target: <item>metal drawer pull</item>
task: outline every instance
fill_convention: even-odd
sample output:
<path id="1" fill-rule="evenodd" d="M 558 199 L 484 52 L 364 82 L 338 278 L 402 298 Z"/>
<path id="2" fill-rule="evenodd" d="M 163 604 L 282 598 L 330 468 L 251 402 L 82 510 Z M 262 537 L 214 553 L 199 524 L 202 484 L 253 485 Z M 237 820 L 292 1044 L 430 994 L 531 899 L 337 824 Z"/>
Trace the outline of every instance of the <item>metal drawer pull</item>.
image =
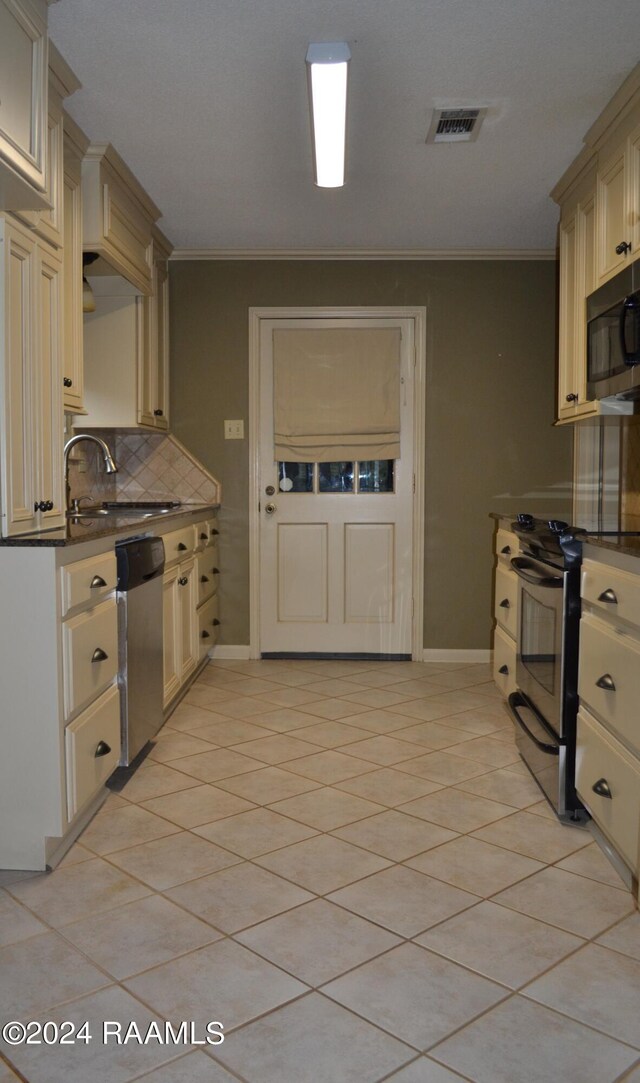
<path id="1" fill-rule="evenodd" d="M 606 691 L 615 691 L 616 687 L 614 682 L 610 674 L 605 674 L 596 681 L 596 686 Z"/>
<path id="2" fill-rule="evenodd" d="M 94 754 L 94 757 L 97 758 L 107 755 L 112 751 L 110 746 L 104 741 L 101 739 L 96 747 Z"/>
<path id="3" fill-rule="evenodd" d="M 508 598 L 504 598 L 499 604 L 500 607 L 506 609 L 510 608 L 511 604 Z"/>
<path id="4" fill-rule="evenodd" d="M 617 597 L 615 593 L 612 588 L 606 588 L 598 597 L 598 601 L 614 604 L 617 604 Z"/>
<path id="5" fill-rule="evenodd" d="M 509 545 L 505 545 L 501 550 L 501 554 L 504 554 L 509 555 L 511 552 L 511 548 Z"/>
<path id="6" fill-rule="evenodd" d="M 508 675 L 509 671 L 508 665 L 504 663 L 499 669 L 499 673 L 504 675 Z"/>
<path id="7" fill-rule="evenodd" d="M 594 792 L 600 796 L 610 799 L 613 797 L 611 790 L 607 781 L 605 778 L 600 778 L 592 787 L 593 792 Z"/>
<path id="8" fill-rule="evenodd" d="M 186 551 L 188 547 L 185 543 L 181 542 L 177 544 L 177 550 L 180 551 Z"/>
<path id="9" fill-rule="evenodd" d="M 92 656 L 91 661 L 93 663 L 103 661 L 108 659 L 108 655 L 102 648 L 98 647 L 95 650 Z"/>
<path id="10" fill-rule="evenodd" d="M 90 584 L 90 588 L 94 589 L 95 588 L 104 587 L 108 586 L 106 582 L 100 575 L 95 575 L 92 580 Z"/>
<path id="11" fill-rule="evenodd" d="M 178 584 L 182 586 L 184 586 L 188 584 L 188 577 L 184 576 L 183 576 L 178 579 Z"/>

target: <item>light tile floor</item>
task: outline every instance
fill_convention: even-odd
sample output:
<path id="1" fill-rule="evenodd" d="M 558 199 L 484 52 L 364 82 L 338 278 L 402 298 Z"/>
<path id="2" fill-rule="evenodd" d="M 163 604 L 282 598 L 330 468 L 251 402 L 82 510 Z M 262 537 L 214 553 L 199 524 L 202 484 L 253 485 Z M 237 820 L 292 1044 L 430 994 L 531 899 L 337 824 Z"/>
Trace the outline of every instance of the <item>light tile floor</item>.
<path id="1" fill-rule="evenodd" d="M 56 871 L 44 875 L 0 873 L 0 1008 L 2 1020 L 88 1023 L 91 1043 L 1 1046 L 0 1083 L 125 1083 L 143 1079 L 153 1083 L 453 1083 L 462 1079 L 482 1083 L 608 1083 L 640 1080 L 640 918 L 631 895 L 586 830 L 558 824 L 516 753 L 510 720 L 485 667 L 422 663 L 222 661 L 209 665 L 164 727 L 146 761 L 120 792 L 114 792 Z M 192 1044 L 159 1044 L 154 1030 L 148 1042 L 122 1039 L 131 1020 L 140 1031 L 194 1020 Z M 210 1020 L 225 1027 L 223 1045 L 202 1045 Z M 104 1020 L 122 1024 L 120 1043 L 102 1041 Z"/>

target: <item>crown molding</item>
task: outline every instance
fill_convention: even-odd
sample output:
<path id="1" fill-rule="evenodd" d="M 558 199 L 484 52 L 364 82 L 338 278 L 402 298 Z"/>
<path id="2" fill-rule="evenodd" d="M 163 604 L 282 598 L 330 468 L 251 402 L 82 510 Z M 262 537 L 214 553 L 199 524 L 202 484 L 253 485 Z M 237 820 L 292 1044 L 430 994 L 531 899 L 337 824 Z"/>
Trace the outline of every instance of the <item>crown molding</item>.
<path id="1" fill-rule="evenodd" d="M 283 260 L 398 261 L 423 261 L 438 260 L 445 261 L 494 260 L 522 261 L 531 260 L 556 260 L 556 247 L 537 249 L 408 249 L 391 250 L 341 249 L 245 250 L 176 248 L 171 257 L 171 261 L 266 261 Z"/>

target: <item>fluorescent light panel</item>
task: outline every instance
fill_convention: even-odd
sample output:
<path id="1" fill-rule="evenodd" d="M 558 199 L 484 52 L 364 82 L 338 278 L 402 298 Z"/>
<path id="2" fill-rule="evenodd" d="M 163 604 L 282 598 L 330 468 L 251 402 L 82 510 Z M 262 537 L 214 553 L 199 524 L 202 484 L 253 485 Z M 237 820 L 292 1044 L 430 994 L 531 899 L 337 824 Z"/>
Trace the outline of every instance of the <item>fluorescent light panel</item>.
<path id="1" fill-rule="evenodd" d="M 309 44 L 306 60 L 308 66 L 310 101 L 314 150 L 314 163 L 316 184 L 321 187 L 339 187 L 344 185 L 346 124 L 347 76 L 351 54 L 346 42 Z"/>

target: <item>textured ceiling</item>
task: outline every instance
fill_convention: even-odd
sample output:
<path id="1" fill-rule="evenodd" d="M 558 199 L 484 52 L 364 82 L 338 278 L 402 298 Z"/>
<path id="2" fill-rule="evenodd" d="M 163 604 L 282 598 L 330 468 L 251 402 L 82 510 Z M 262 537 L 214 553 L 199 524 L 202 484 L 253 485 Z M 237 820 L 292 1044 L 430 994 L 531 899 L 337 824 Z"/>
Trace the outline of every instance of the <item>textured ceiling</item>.
<path id="1" fill-rule="evenodd" d="M 638 0 L 256 0 L 59 0 L 49 8 L 51 37 L 84 85 L 67 107 L 92 141 L 111 141 L 163 212 L 162 227 L 177 248 L 227 250 L 360 250 L 541 249 L 554 247 L 557 212 L 547 193 L 581 147 L 584 133 L 638 60 L 637 33 Z M 347 40 L 352 52 L 348 125 L 347 184 L 340 190 L 318 190 L 313 184 L 304 57 L 309 41 Z M 451 145 L 425 145 L 433 107 L 478 104 L 489 109 L 477 143 Z"/>

